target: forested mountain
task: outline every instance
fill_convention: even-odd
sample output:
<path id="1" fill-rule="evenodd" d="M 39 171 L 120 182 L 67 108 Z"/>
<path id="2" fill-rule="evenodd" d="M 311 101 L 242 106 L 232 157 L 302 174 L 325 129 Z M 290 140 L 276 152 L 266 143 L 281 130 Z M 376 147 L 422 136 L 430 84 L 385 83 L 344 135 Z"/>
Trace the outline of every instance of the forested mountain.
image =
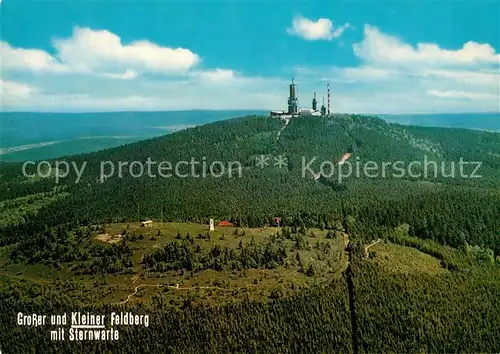
<path id="1" fill-rule="evenodd" d="M 299 117 L 288 123 L 255 115 L 213 123 L 120 147 L 51 161 L 39 170 L 48 177 L 36 176 L 37 163 L 25 166 L 30 177 L 21 176 L 22 164 L 1 164 L 0 247 L 6 268 L 23 265 L 51 267 L 72 274 L 119 276 L 129 274 L 179 277 L 216 272 L 235 279 L 235 272 L 281 269 L 272 282 L 281 284 L 283 274 L 297 274 L 311 280 L 316 277 L 314 267 L 304 267 L 300 252 L 312 252 L 314 260 L 330 264 L 324 269 L 337 269 L 325 255 L 342 262 L 343 256 L 327 249 L 334 238 L 345 234 L 349 258 L 341 279 L 332 276 L 328 286 L 315 285 L 287 296 L 273 294 L 268 301 L 247 300 L 219 306 L 169 304 L 161 295 L 136 307 L 156 315 L 153 329 L 127 329 L 120 344 L 134 352 L 278 352 L 305 353 L 334 352 L 500 352 L 497 334 L 500 327 L 500 217 L 500 133 L 395 125 L 374 117 L 339 115 L 331 117 Z M 43 282 L 19 286 L 9 280 L 0 292 L 0 308 L 10 316 L 19 311 L 70 311 L 74 307 L 108 312 L 118 308 L 89 296 L 85 306 L 59 294 L 64 292 L 60 282 L 56 291 Z M 232 222 L 236 230 L 231 236 L 219 233 L 216 242 L 226 242 L 227 248 L 199 246 L 215 241 L 205 234 L 177 233 L 176 238 L 137 257 L 139 246 L 153 244 L 163 231 L 159 226 L 158 234 L 132 233 L 127 224 L 149 219 L 163 226 L 163 222 L 206 224 L 210 218 Z M 68 342 L 55 345 L 34 329 L 26 332 L 16 326 L 15 332 L 24 342 L 8 342 L 13 352 L 31 350 L 31 335 L 49 352 L 113 352 L 117 347 L 112 342 L 76 346 Z M 267 243 L 255 244 L 253 239 L 243 242 L 237 228 L 266 231 L 279 216 L 281 229 Z M 118 224 L 126 229 L 119 232 L 122 242 L 110 245 L 95 242 L 95 234 L 109 236 L 105 229 Z M 71 166 L 68 175 L 57 179 L 56 164 L 64 171 L 63 160 Z M 12 330 L 10 321 L 0 320 L 0 332 Z M 371 251 L 363 248 L 374 240 L 380 240 Z M 326 235 L 318 241 L 318 230 Z M 161 175 L 158 166 L 166 166 Z"/>
<path id="2" fill-rule="evenodd" d="M 486 245 L 500 253 L 499 229 L 500 195 L 500 134 L 455 129 L 408 127 L 387 123 L 381 119 L 358 116 L 339 116 L 332 118 L 296 118 L 277 136 L 284 123 L 261 117 L 246 117 L 188 129 L 169 135 L 91 154 L 67 157 L 66 161 L 80 167 L 86 163 L 80 180 L 72 167 L 69 176 L 60 180 L 68 195 L 40 209 L 37 214 L 26 218 L 12 230 L 5 230 L 3 240 L 22 237 L 28 230 L 70 222 L 83 224 L 107 221 L 138 220 L 146 218 L 176 221 L 202 221 L 210 218 L 228 219 L 244 226 L 262 226 L 275 216 L 281 216 L 286 223 L 316 226 L 344 218 L 348 214 L 370 228 L 385 225 L 410 224 L 415 235 L 426 237 L 458 246 L 463 242 Z M 2 167 L 2 199 L 11 199 L 38 192 L 47 192 L 57 185 L 54 179 L 37 179 L 29 183 L 19 181 L 20 165 L 8 165 Z M 334 163 L 337 171 L 328 178 L 330 167 L 323 168 L 327 176 L 315 181 L 309 171 L 318 173 L 323 161 Z M 402 175 L 390 166 L 382 172 L 382 163 L 394 164 L 399 161 L 405 168 L 414 161 L 412 177 L 407 171 Z M 163 161 L 170 162 L 172 177 L 160 177 L 157 166 Z M 377 163 L 374 179 L 362 171 L 367 163 Z M 213 161 L 220 161 L 216 173 L 226 171 L 219 179 L 210 173 L 209 166 Z M 335 163 L 346 153 L 354 153 L 348 163 L 340 167 Z M 479 170 L 474 164 L 464 165 L 461 177 L 459 163 L 461 159 L 467 162 L 482 162 Z M 339 182 L 337 170 L 348 173 L 349 163 L 354 172 Z M 148 176 L 146 164 L 148 159 L 156 163 L 151 169 L 155 177 Z M 187 177 L 175 176 L 175 163 L 185 161 L 179 172 Z M 265 168 L 256 166 L 261 155 L 269 159 Z M 280 167 L 273 165 L 281 155 L 286 159 L 286 164 Z M 193 177 L 202 174 L 202 162 L 207 165 L 207 177 Z M 430 165 L 427 177 L 423 176 L 425 160 Z M 242 164 L 241 177 L 237 172 L 234 162 Z M 119 176 L 119 162 L 129 163 L 122 168 L 123 175 Z M 192 159 L 198 162 L 192 173 L 189 163 Z M 28 165 L 28 173 L 36 172 L 34 165 Z M 138 176 L 142 164 L 143 177 L 134 178 L 130 173 Z M 107 178 L 101 178 L 101 167 L 105 175 L 113 175 Z M 471 178 L 473 171 L 481 178 Z M 310 170 L 305 167 L 314 159 Z M 454 170 L 454 177 L 446 177 Z M 233 166 L 232 175 L 227 169 Z"/>

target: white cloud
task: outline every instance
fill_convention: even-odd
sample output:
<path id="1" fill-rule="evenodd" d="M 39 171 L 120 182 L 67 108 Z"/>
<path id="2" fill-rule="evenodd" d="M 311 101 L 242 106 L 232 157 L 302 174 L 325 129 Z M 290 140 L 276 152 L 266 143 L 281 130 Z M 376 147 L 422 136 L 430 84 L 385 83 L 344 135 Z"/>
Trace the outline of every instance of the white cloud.
<path id="1" fill-rule="evenodd" d="M 472 112 L 500 111 L 500 83 L 499 56 L 491 45 L 468 41 L 460 49 L 454 50 L 441 47 L 434 43 L 418 44 L 414 47 L 400 39 L 382 32 L 373 26 L 366 25 L 362 42 L 353 44 L 353 51 L 361 60 L 361 65 L 351 67 L 299 68 L 297 74 L 306 76 L 309 81 L 331 81 L 333 106 L 335 110 L 351 112 L 392 113 Z"/>
<path id="2" fill-rule="evenodd" d="M 237 78 L 234 70 L 216 68 L 215 70 L 199 71 L 193 72 L 191 76 L 199 78 L 202 80 L 213 82 L 223 83 L 227 83 L 232 81 Z"/>
<path id="3" fill-rule="evenodd" d="M 298 36 L 310 41 L 319 40 L 331 40 L 340 37 L 346 29 L 351 27 L 349 23 L 346 23 L 334 29 L 333 24 L 331 20 L 325 18 L 321 18 L 315 21 L 306 18 L 301 16 L 293 18 L 292 27 L 287 29 L 287 33 Z"/>
<path id="4" fill-rule="evenodd" d="M 170 49 L 145 41 L 140 41 L 124 44 L 118 36 L 108 31 L 75 27 L 71 37 L 53 40 L 54 54 L 38 49 L 13 48 L 7 43 L 3 43 L 2 79 L 18 82 L 17 86 L 9 85 L 9 99 L 2 103 L 1 110 L 66 111 L 176 110 L 181 109 L 265 109 L 285 104 L 284 93 L 288 86 L 279 79 L 272 78 L 250 77 L 226 68 L 207 69 L 198 67 L 200 57 L 187 49 Z M 41 90 L 31 90 L 35 83 Z M 160 73 L 164 75 L 148 75 Z M 282 92 L 277 93 L 282 86 Z"/>
<path id="5" fill-rule="evenodd" d="M 23 106 L 32 99 L 33 95 L 35 95 L 40 91 L 37 87 L 17 82 L 0 79 L 0 110 L 3 110 L 4 107 L 13 106 Z"/>
<path id="6" fill-rule="evenodd" d="M 80 112 L 85 111 L 168 110 L 197 109 L 286 109 L 289 78 L 247 76 L 241 72 L 225 68 L 207 69 L 199 66 L 199 56 L 186 49 L 180 50 L 163 47 L 144 41 L 123 44 L 119 37 L 110 32 L 76 28 L 71 37 L 54 41 L 54 55 L 42 50 L 14 48 L 2 41 L 2 110 L 57 111 Z M 359 66 L 347 67 L 328 66 L 321 68 L 302 67 L 296 73 L 301 106 L 309 106 L 313 92 L 317 90 L 320 103 L 325 88 L 324 81 L 331 81 L 333 111 L 375 113 L 410 113 L 499 111 L 500 74 L 494 60 L 499 55 L 483 48 L 492 47 L 487 44 L 476 45 L 480 54 L 465 54 L 459 50 L 444 49 L 435 44 L 412 46 L 402 40 L 386 34 L 372 26 L 366 26 L 363 41 L 353 46 L 362 62 Z M 341 28 L 334 29 L 328 25 L 325 39 L 332 38 Z M 322 31 L 318 29 L 307 31 L 309 38 L 320 38 Z M 457 60 L 457 55 L 470 58 Z"/>
<path id="7" fill-rule="evenodd" d="M 0 59 L 0 65 L 3 70 L 20 70 L 56 72 L 62 72 L 68 69 L 60 63 L 53 57 L 45 51 L 37 49 L 29 49 L 13 48 L 6 42 L 0 40 L 0 48 L 1 52 Z"/>
<path id="8" fill-rule="evenodd" d="M 355 82 L 360 80 L 369 81 L 376 81 L 389 80 L 393 78 L 397 75 L 395 71 L 385 68 L 380 68 L 368 66 L 362 66 L 358 67 L 342 68 L 342 76 L 348 80 L 351 80 Z"/>
<path id="9" fill-rule="evenodd" d="M 454 50 L 440 48 L 437 44 L 431 43 L 418 43 L 415 47 L 394 36 L 382 33 L 378 28 L 370 25 L 365 25 L 364 30 L 364 39 L 359 43 L 353 44 L 354 53 L 364 61 L 372 63 L 409 66 L 420 65 L 426 66 L 447 65 L 466 65 L 495 64 L 498 66 L 500 59 L 500 54 L 497 54 L 492 46 L 488 44 L 482 44 L 471 41 L 466 42 L 460 49 Z"/>
<path id="10" fill-rule="evenodd" d="M 141 70 L 157 72 L 169 72 L 189 69 L 199 62 L 199 57 L 189 49 L 163 47 L 145 40 L 136 41 L 125 45 L 121 43 L 120 37 L 106 30 L 97 31 L 87 28 L 75 27 L 72 37 L 64 39 L 54 39 L 54 46 L 57 50 L 60 60 L 73 68 L 82 71 L 93 71 L 108 68 L 114 66 L 119 66 Z"/>
<path id="11" fill-rule="evenodd" d="M 491 88 L 492 90 L 496 90 L 500 89 L 500 72 L 477 70 L 479 71 L 453 70 L 444 70 L 422 69 L 415 74 L 429 78 L 442 79 L 449 79 L 458 83 L 466 84 L 472 86 L 479 86 Z"/>
<path id="12" fill-rule="evenodd" d="M 491 93 L 477 92 L 469 92 L 453 90 L 444 91 L 436 90 L 429 90 L 425 92 L 429 95 L 438 97 L 443 98 L 460 99 L 479 100 L 492 100 L 499 99 L 499 96 Z"/>
<path id="13" fill-rule="evenodd" d="M 186 71 L 196 65 L 200 60 L 199 56 L 187 48 L 173 48 L 163 47 L 145 40 L 136 41 L 129 44 L 123 44 L 120 37 L 106 30 L 94 30 L 87 28 L 75 27 L 71 37 L 54 39 L 53 45 L 57 54 L 53 56 L 43 50 L 35 49 L 12 48 L 8 43 L 2 41 L 2 69 L 8 71 L 18 70 L 55 72 L 100 73 L 109 77 L 130 79 L 136 77 L 138 72 L 173 73 Z"/>
<path id="14" fill-rule="evenodd" d="M 201 109 L 234 109 L 265 110 L 286 105 L 287 82 L 279 79 L 237 76 L 229 83 L 225 84 L 192 76 L 180 79 L 176 78 L 172 80 L 160 79 L 151 80 L 145 77 L 140 77 L 135 80 L 107 80 L 103 82 L 103 77 L 89 76 L 75 80 L 65 76 L 57 76 L 57 82 L 52 81 L 53 75 L 40 80 L 41 86 L 45 89 L 31 93 L 25 100 L 13 100 L 6 102 L 0 109 L 7 111 L 82 112 L 105 111 L 125 111 L 136 110 L 143 111 Z"/>
<path id="15" fill-rule="evenodd" d="M 38 90 L 37 88 L 27 85 L 11 81 L 7 81 L 0 79 L 0 89 L 1 87 L 2 98 L 7 97 L 5 96 L 12 97 L 25 97 L 29 95 L 29 94 Z"/>

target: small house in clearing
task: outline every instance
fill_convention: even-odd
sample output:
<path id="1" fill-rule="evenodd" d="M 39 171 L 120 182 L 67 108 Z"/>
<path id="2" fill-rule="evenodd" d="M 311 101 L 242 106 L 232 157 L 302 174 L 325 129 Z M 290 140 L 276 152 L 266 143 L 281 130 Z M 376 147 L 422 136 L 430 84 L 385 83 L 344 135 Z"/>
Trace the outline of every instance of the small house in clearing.
<path id="1" fill-rule="evenodd" d="M 272 221 L 271 226 L 276 227 L 280 227 L 281 225 L 281 218 L 279 217 L 274 217 L 273 219 L 273 223 Z"/>
<path id="2" fill-rule="evenodd" d="M 219 228 L 220 227 L 232 227 L 233 225 L 232 223 L 226 220 L 224 220 L 218 223 Z"/>
<path id="3" fill-rule="evenodd" d="M 141 227 L 151 227 L 153 223 L 153 221 L 151 220 L 147 220 L 142 222 L 141 223 Z"/>

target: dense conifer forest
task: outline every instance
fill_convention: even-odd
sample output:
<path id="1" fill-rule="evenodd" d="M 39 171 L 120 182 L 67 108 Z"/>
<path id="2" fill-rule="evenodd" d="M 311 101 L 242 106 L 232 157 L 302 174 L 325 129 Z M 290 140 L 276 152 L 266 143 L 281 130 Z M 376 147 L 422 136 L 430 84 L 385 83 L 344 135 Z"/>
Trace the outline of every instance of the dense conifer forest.
<path id="1" fill-rule="evenodd" d="M 134 274 L 134 264 L 140 264 L 141 272 L 214 272 L 285 268 L 295 251 L 308 246 L 320 258 L 330 252 L 328 240 L 343 232 L 349 238 L 347 270 L 326 285 L 313 285 L 287 296 L 276 294 L 265 300 L 249 299 L 222 304 L 168 304 L 160 294 L 137 305 L 110 305 L 88 295 L 80 303 L 64 295 L 64 289 L 4 275 L 7 266 L 0 267 L 3 284 L 0 290 L 0 349 L 6 353 L 51 352 L 196 353 L 200 352 L 299 353 L 348 352 L 499 352 L 500 344 L 500 134 L 459 129 L 405 127 L 370 117 L 345 115 L 330 117 L 302 117 L 292 120 L 284 130 L 280 120 L 250 116 L 187 129 L 177 133 L 95 153 L 63 158 L 79 166 L 86 163 L 83 175 L 79 176 L 72 170 L 66 178 L 27 178 L 20 175 L 22 164 L 0 164 L 0 201 L 2 221 L 0 232 L 1 257 L 6 264 L 33 265 L 69 270 L 78 275 Z M 125 240 L 112 244 L 96 243 L 94 237 L 109 224 L 145 221 L 207 224 L 209 219 L 230 221 L 237 228 L 268 228 L 278 216 L 282 226 L 278 234 L 261 243 L 243 242 L 236 247 L 211 246 L 201 249 L 198 244 L 210 235 L 183 235 L 135 259 L 134 242 L 124 230 Z M 15 326 L 16 312 L 110 311 L 129 309 L 154 314 L 150 328 L 122 329 L 120 342 L 53 342 L 42 330 Z M 117 166 L 120 161 L 139 161 L 145 164 L 147 160 L 168 161 L 173 165 L 180 161 L 221 162 L 216 173 L 222 173 L 223 166 L 241 165 L 241 175 L 194 177 L 134 177 L 134 170 L 101 178 L 102 164 Z M 313 160 L 310 167 L 316 174 L 322 161 L 329 161 L 342 171 L 371 163 L 422 161 L 412 170 L 417 174 L 400 176 L 393 164 L 375 178 L 364 173 L 339 179 L 337 174 L 315 177 L 303 167 Z M 184 164 L 183 174 L 203 174 L 202 162 L 192 169 Z M 313 229 L 326 232 L 326 240 L 315 240 Z M 352 154 L 346 165 L 337 163 L 346 153 Z M 474 164 L 459 166 L 460 161 L 482 163 L 476 172 Z M 278 157 L 286 157 L 286 165 L 275 166 Z M 263 157 L 269 158 L 267 167 L 257 164 Z M 365 251 L 365 247 L 376 239 L 381 241 Z M 456 175 L 449 178 L 453 161 Z M 30 174 L 36 169 L 33 164 L 26 169 Z M 309 278 L 316 277 L 311 267 Z"/>

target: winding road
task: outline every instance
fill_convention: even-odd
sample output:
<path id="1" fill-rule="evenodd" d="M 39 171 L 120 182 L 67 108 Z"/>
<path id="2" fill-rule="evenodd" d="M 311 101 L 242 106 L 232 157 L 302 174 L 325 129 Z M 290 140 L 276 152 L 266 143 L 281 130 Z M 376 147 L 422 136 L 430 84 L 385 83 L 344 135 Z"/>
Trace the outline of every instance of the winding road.
<path id="1" fill-rule="evenodd" d="M 232 291 L 235 289 L 220 288 L 222 287 L 214 286 L 209 286 L 187 287 L 179 287 L 178 283 L 176 286 L 159 284 L 141 284 L 143 285 L 136 286 L 134 292 L 128 295 L 126 299 L 126 300 L 116 303 L 117 305 L 126 304 L 132 297 L 136 295 L 140 288 L 145 287 L 167 287 L 172 289 L 181 290 L 207 289 L 213 289 L 225 291 Z"/>

